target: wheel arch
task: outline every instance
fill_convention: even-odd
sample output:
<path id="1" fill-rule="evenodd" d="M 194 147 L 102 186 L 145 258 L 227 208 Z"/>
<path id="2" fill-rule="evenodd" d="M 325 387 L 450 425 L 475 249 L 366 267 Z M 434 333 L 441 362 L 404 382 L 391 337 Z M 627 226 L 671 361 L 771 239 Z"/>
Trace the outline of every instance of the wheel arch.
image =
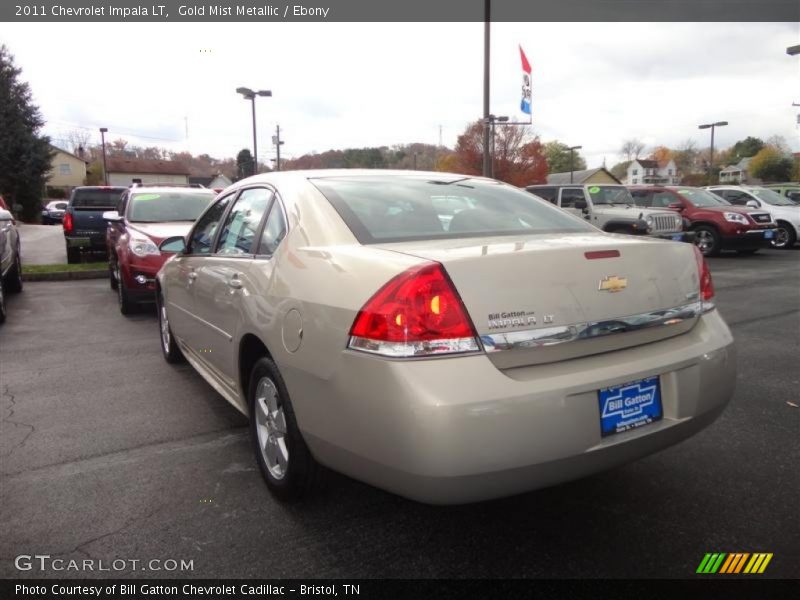
<path id="1" fill-rule="evenodd" d="M 251 333 L 247 333 L 241 337 L 239 342 L 238 357 L 238 373 L 240 390 L 244 397 L 247 397 L 250 383 L 249 381 L 250 375 L 255 364 L 260 358 L 266 357 L 274 361 L 274 359 L 266 344 L 256 335 Z"/>

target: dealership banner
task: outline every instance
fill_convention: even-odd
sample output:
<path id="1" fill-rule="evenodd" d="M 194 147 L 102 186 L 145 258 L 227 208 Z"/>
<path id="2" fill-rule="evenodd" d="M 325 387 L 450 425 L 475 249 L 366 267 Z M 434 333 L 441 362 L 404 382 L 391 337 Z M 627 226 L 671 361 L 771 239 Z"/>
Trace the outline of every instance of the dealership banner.
<path id="1" fill-rule="evenodd" d="M 669 0 L 630 2 L 586 0 L 538 0 L 534 2 L 520 2 L 516 0 L 460 0 L 456 5 L 450 0 L 405 0 L 398 2 L 367 0 L 324 0 L 290 1 L 268 0 L 235 0 L 228 2 L 173 0 L 158 0 L 150 4 L 133 0 L 13 0 L 0 2 L 0 21 L 19 22 L 100 22 L 107 21 L 130 22 L 325 22 L 412 22 L 462 22 L 490 20 L 496 22 L 598 22 L 624 21 L 631 22 L 800 22 L 800 3 L 795 0 L 763 0 L 743 2 L 739 0 Z"/>
<path id="2" fill-rule="evenodd" d="M 731 598 L 749 597 L 756 598 L 800 597 L 800 580 L 704 578 L 681 580 L 548 580 L 544 579 L 474 580 L 401 579 L 397 580 L 344 579 L 270 580 L 163 580 L 97 579 L 0 580 L 0 598 L 5 599 L 116 600 L 194 598 L 210 600 L 233 599 L 347 599 L 369 600 L 377 598 L 405 599 L 486 598 L 568 598 L 639 597 L 653 600 L 678 597 L 684 594 L 702 594 L 706 597 Z"/>

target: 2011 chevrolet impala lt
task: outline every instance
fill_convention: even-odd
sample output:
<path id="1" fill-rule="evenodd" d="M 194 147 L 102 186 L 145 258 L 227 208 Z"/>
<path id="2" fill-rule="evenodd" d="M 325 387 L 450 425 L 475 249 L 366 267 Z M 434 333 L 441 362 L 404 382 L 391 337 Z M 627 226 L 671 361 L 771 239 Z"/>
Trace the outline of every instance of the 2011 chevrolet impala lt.
<path id="1" fill-rule="evenodd" d="M 222 193 L 200 217 L 187 237 L 165 239 L 160 250 L 175 253 L 157 275 L 157 297 L 162 350 L 168 362 L 185 359 L 224 397 L 250 418 L 252 443 L 268 487 L 279 499 L 296 500 L 311 489 L 320 464 L 411 499 L 440 504 L 471 502 L 518 493 L 584 476 L 646 455 L 684 440 L 714 421 L 733 395 L 736 359 L 731 333 L 713 304 L 714 288 L 704 259 L 693 245 L 606 233 L 527 192 L 493 180 L 441 173 L 338 170 L 272 173 L 243 180 Z"/>

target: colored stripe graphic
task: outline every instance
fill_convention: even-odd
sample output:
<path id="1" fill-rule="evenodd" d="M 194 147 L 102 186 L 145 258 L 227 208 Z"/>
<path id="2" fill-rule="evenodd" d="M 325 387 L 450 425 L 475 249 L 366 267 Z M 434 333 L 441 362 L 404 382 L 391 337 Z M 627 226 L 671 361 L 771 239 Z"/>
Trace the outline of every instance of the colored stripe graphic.
<path id="1" fill-rule="evenodd" d="M 696 571 L 699 574 L 757 574 L 764 573 L 767 566 L 773 557 L 773 553 L 706 553 L 703 558 Z"/>

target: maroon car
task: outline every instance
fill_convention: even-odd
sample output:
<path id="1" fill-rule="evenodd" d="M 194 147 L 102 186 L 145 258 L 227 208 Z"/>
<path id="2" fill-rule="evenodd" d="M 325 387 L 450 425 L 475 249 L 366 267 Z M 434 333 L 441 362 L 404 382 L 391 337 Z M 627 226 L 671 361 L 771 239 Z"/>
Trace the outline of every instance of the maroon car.
<path id="1" fill-rule="evenodd" d="M 672 209 L 680 212 L 686 222 L 686 229 L 695 232 L 694 242 L 703 255 L 715 255 L 722 250 L 731 249 L 743 254 L 751 254 L 762 248 L 769 247 L 771 240 L 775 237 L 776 225 L 767 211 L 732 205 L 723 199 L 703 189 L 684 186 L 628 186 L 637 206 Z"/>
<path id="2" fill-rule="evenodd" d="M 155 276 L 163 264 L 172 254 L 159 247 L 166 238 L 186 235 L 194 222 L 216 196 L 212 189 L 201 188 L 139 185 L 128 189 L 120 198 L 117 210 L 104 213 L 103 218 L 107 222 L 106 241 L 108 252 L 111 288 L 117 291 L 120 312 L 126 315 L 132 312 L 139 303 L 155 302 Z"/>

